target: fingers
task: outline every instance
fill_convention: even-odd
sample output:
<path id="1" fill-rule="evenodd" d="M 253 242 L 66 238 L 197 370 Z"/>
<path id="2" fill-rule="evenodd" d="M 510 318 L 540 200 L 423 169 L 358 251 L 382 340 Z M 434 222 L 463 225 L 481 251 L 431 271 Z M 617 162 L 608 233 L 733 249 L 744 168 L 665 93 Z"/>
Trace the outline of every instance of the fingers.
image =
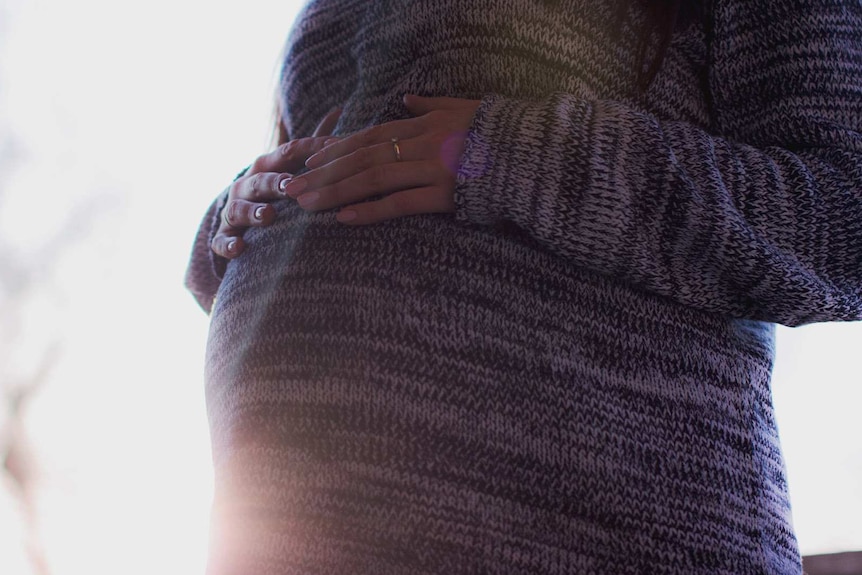
<path id="1" fill-rule="evenodd" d="M 211 248 L 214 253 L 220 256 L 228 259 L 232 259 L 240 255 L 245 250 L 245 242 L 241 236 L 233 235 L 226 233 L 220 233 L 215 235 L 211 244 Z"/>
<path id="2" fill-rule="evenodd" d="M 245 244 L 241 236 L 244 231 L 250 227 L 266 226 L 272 224 L 276 217 L 276 211 L 273 205 L 257 203 L 239 199 L 233 199 L 227 201 L 222 211 L 222 216 L 220 224 L 211 244 L 212 251 L 221 256 L 230 259 L 239 256 L 245 248 Z"/>
<path id="3" fill-rule="evenodd" d="M 322 119 L 312 137 L 292 140 L 257 158 L 243 177 L 237 179 L 228 190 L 228 198 L 221 212 L 221 221 L 211 244 L 212 252 L 229 259 L 235 258 L 243 252 L 246 245 L 241 235 L 250 227 L 270 225 L 276 219 L 276 209 L 269 203 L 284 198 L 286 185 L 292 178 L 291 173 L 302 170 L 307 159 L 322 149 L 332 133 L 341 115 L 341 108 L 335 108 Z"/>
<path id="4" fill-rule="evenodd" d="M 216 254 L 229 259 L 235 258 L 245 250 L 245 243 L 241 236 L 248 227 L 270 225 L 276 218 L 276 210 L 270 203 L 262 203 L 284 198 L 283 188 L 290 179 L 290 174 L 268 173 L 258 173 L 237 179 L 228 189 L 228 198 L 221 211 L 221 220 L 217 231 L 211 243 L 211 248 Z"/>
<path id="5" fill-rule="evenodd" d="M 373 212 L 345 211 L 342 219 L 351 214 L 361 213 L 357 223 L 382 221 L 398 215 L 409 215 L 431 211 L 451 211 L 455 208 L 441 199 L 453 197 L 454 172 L 444 152 L 450 148 L 463 148 L 464 132 L 452 132 L 448 127 L 428 124 L 429 118 L 441 119 L 435 115 L 422 118 L 412 118 L 375 126 L 343 139 L 332 141 L 305 163 L 311 170 L 292 180 L 285 189 L 286 195 L 296 198 L 302 208 L 308 211 L 318 211 L 360 202 L 380 195 L 392 198 L 368 202 Z M 442 196 L 430 195 L 435 202 L 428 204 L 428 199 L 413 193 L 403 196 L 400 192 L 420 190 L 446 190 Z M 465 113 L 439 112 L 455 119 L 449 123 L 461 124 Z M 398 150 L 392 140 L 398 138 Z M 463 100 L 459 100 L 461 108 L 466 106 Z"/>
<path id="6" fill-rule="evenodd" d="M 275 208 L 270 204 L 260 204 L 243 200 L 236 199 L 228 201 L 222 211 L 222 226 L 220 226 L 220 231 L 230 229 L 234 231 L 242 230 L 249 227 L 270 225 L 274 221 L 276 214 Z"/>
<path id="7" fill-rule="evenodd" d="M 430 139 L 415 139 L 404 141 L 399 141 L 400 161 L 396 153 L 392 141 L 359 149 L 345 156 L 336 158 L 324 165 L 295 178 L 286 185 L 285 192 L 288 196 L 296 198 L 299 194 L 319 188 L 348 178 L 359 174 L 364 171 L 380 169 L 384 166 L 395 163 L 406 163 L 441 157 L 438 146 Z"/>
<path id="8" fill-rule="evenodd" d="M 246 176 L 235 181 L 228 192 L 231 199 L 240 199 L 255 202 L 271 202 L 285 197 L 284 190 L 293 177 L 289 174 L 266 172 L 260 172 L 250 176 Z"/>
<path id="9" fill-rule="evenodd" d="M 258 157 L 249 169 L 248 175 L 265 172 L 298 172 L 304 168 L 306 160 L 324 147 L 324 143 L 332 133 L 342 112 L 342 108 L 335 108 L 325 116 L 317 127 L 312 137 L 295 139 L 281 145 L 269 153 Z"/>
<path id="10" fill-rule="evenodd" d="M 352 205 L 338 212 L 335 217 L 339 222 L 350 225 L 365 225 L 405 216 L 429 213 L 442 213 L 454 211 L 454 201 L 451 193 L 444 187 L 436 186 L 411 189 L 394 193 L 376 201 Z"/>
<path id="11" fill-rule="evenodd" d="M 310 157 L 304 164 L 310 169 L 317 168 L 335 159 L 352 153 L 357 150 L 385 143 L 391 143 L 392 137 L 401 140 L 406 140 L 420 135 L 425 129 L 422 120 L 418 118 L 402 119 L 374 126 L 333 142 Z"/>
<path id="12" fill-rule="evenodd" d="M 323 148 L 328 136 L 323 135 L 315 137 L 296 139 L 281 145 L 270 152 L 260 156 L 252 163 L 247 175 L 268 172 L 281 172 L 294 173 L 303 169 L 308 158 Z"/>
<path id="13" fill-rule="evenodd" d="M 440 175 L 446 173 L 432 162 L 421 162 L 403 162 L 385 165 L 376 165 L 353 176 L 307 192 L 298 196 L 297 201 L 303 209 L 310 211 L 324 210 L 363 200 L 375 196 L 421 187 L 447 184 Z"/>

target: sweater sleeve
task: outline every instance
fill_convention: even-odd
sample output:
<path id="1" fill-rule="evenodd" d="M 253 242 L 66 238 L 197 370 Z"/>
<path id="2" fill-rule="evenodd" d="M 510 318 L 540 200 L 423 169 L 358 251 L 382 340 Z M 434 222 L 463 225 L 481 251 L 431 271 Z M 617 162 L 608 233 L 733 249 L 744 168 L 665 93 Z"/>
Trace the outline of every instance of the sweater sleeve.
<path id="1" fill-rule="evenodd" d="M 457 218 L 480 224 L 512 222 L 548 249 L 579 266 L 617 277 L 683 304 L 711 312 L 794 325 L 821 321 L 862 320 L 862 5 L 858 1 L 814 0 L 715 0 L 712 21 L 710 85 L 717 126 L 714 134 L 684 122 L 664 121 L 625 104 L 612 101 L 589 101 L 561 93 L 540 101 L 520 101 L 494 95 L 485 97 L 475 116 L 458 175 L 455 194 Z"/>

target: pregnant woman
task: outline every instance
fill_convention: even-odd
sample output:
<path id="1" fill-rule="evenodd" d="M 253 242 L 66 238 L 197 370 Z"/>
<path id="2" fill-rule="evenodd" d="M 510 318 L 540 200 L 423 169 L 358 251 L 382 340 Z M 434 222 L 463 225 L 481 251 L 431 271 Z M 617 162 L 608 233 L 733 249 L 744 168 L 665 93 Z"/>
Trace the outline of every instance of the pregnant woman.
<path id="1" fill-rule="evenodd" d="M 314 0 L 305 7 L 289 36 L 279 94 L 281 146 L 262 156 L 213 204 L 198 233 L 187 278 L 189 287 L 212 317 L 206 364 L 206 388 L 216 480 L 209 574 L 780 574 L 801 573 L 770 391 L 775 325 L 862 319 L 862 4 L 854 0 Z"/>

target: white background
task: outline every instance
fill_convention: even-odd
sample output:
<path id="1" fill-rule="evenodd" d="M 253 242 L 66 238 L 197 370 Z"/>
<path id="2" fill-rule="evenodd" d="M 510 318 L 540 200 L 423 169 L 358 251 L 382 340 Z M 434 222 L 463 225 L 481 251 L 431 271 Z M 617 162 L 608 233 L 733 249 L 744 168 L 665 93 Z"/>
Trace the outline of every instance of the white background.
<path id="1" fill-rule="evenodd" d="M 0 383 L 8 390 L 37 376 L 36 366 L 50 363 L 42 386 L 26 407 L 26 428 L 39 477 L 29 496 L 35 504 L 36 539 L 29 536 L 8 483 L 0 488 L 0 574 L 35 575 L 25 557 L 26 546 L 38 541 L 51 574 L 203 573 L 211 482 L 201 374 L 208 319 L 181 285 L 193 234 L 208 203 L 242 167 L 267 148 L 272 120 L 274 80 L 281 48 L 298 6 L 291 3 L 256 0 L 223 3 L 185 0 L 138 2 L 95 0 L 0 0 L 0 155 L 6 159 L 0 179 L 0 266 L 21 271 L 26 281 L 18 291 L 0 282 L 2 325 Z M 774 390 L 788 468 L 798 536 L 804 553 L 862 549 L 862 422 L 859 414 L 862 326 L 854 324 L 781 329 Z M 9 418 L 0 413 L 0 428 L 8 432 Z"/>

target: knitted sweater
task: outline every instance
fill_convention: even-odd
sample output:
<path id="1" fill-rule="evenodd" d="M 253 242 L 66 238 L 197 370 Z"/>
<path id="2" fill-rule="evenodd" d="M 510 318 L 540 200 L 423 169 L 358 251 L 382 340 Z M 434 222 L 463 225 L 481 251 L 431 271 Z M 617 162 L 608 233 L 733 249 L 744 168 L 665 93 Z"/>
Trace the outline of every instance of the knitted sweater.
<path id="1" fill-rule="evenodd" d="M 784 574 L 801 572 L 771 398 L 774 324 L 862 319 L 862 4 L 856 0 L 714 0 L 704 19 L 677 29 L 657 77 L 645 95 L 636 90 L 637 40 L 646 18 L 635 3 L 619 21 L 613 3 L 588 0 L 314 0 L 302 11 L 288 42 L 281 93 L 290 135 L 305 137 L 332 106 L 344 105 L 337 134 L 409 116 L 400 99 L 404 93 L 482 99 L 459 167 L 454 213 L 407 217 L 366 227 L 337 224 L 333 212 L 305 213 L 293 200 L 278 202 L 274 226 L 247 232 L 247 252 L 224 267 L 207 249 L 217 209 L 212 207 L 198 231 L 187 284 L 208 311 L 216 294 L 206 361 L 206 386 L 215 476 L 210 574 L 706 574 Z"/>

